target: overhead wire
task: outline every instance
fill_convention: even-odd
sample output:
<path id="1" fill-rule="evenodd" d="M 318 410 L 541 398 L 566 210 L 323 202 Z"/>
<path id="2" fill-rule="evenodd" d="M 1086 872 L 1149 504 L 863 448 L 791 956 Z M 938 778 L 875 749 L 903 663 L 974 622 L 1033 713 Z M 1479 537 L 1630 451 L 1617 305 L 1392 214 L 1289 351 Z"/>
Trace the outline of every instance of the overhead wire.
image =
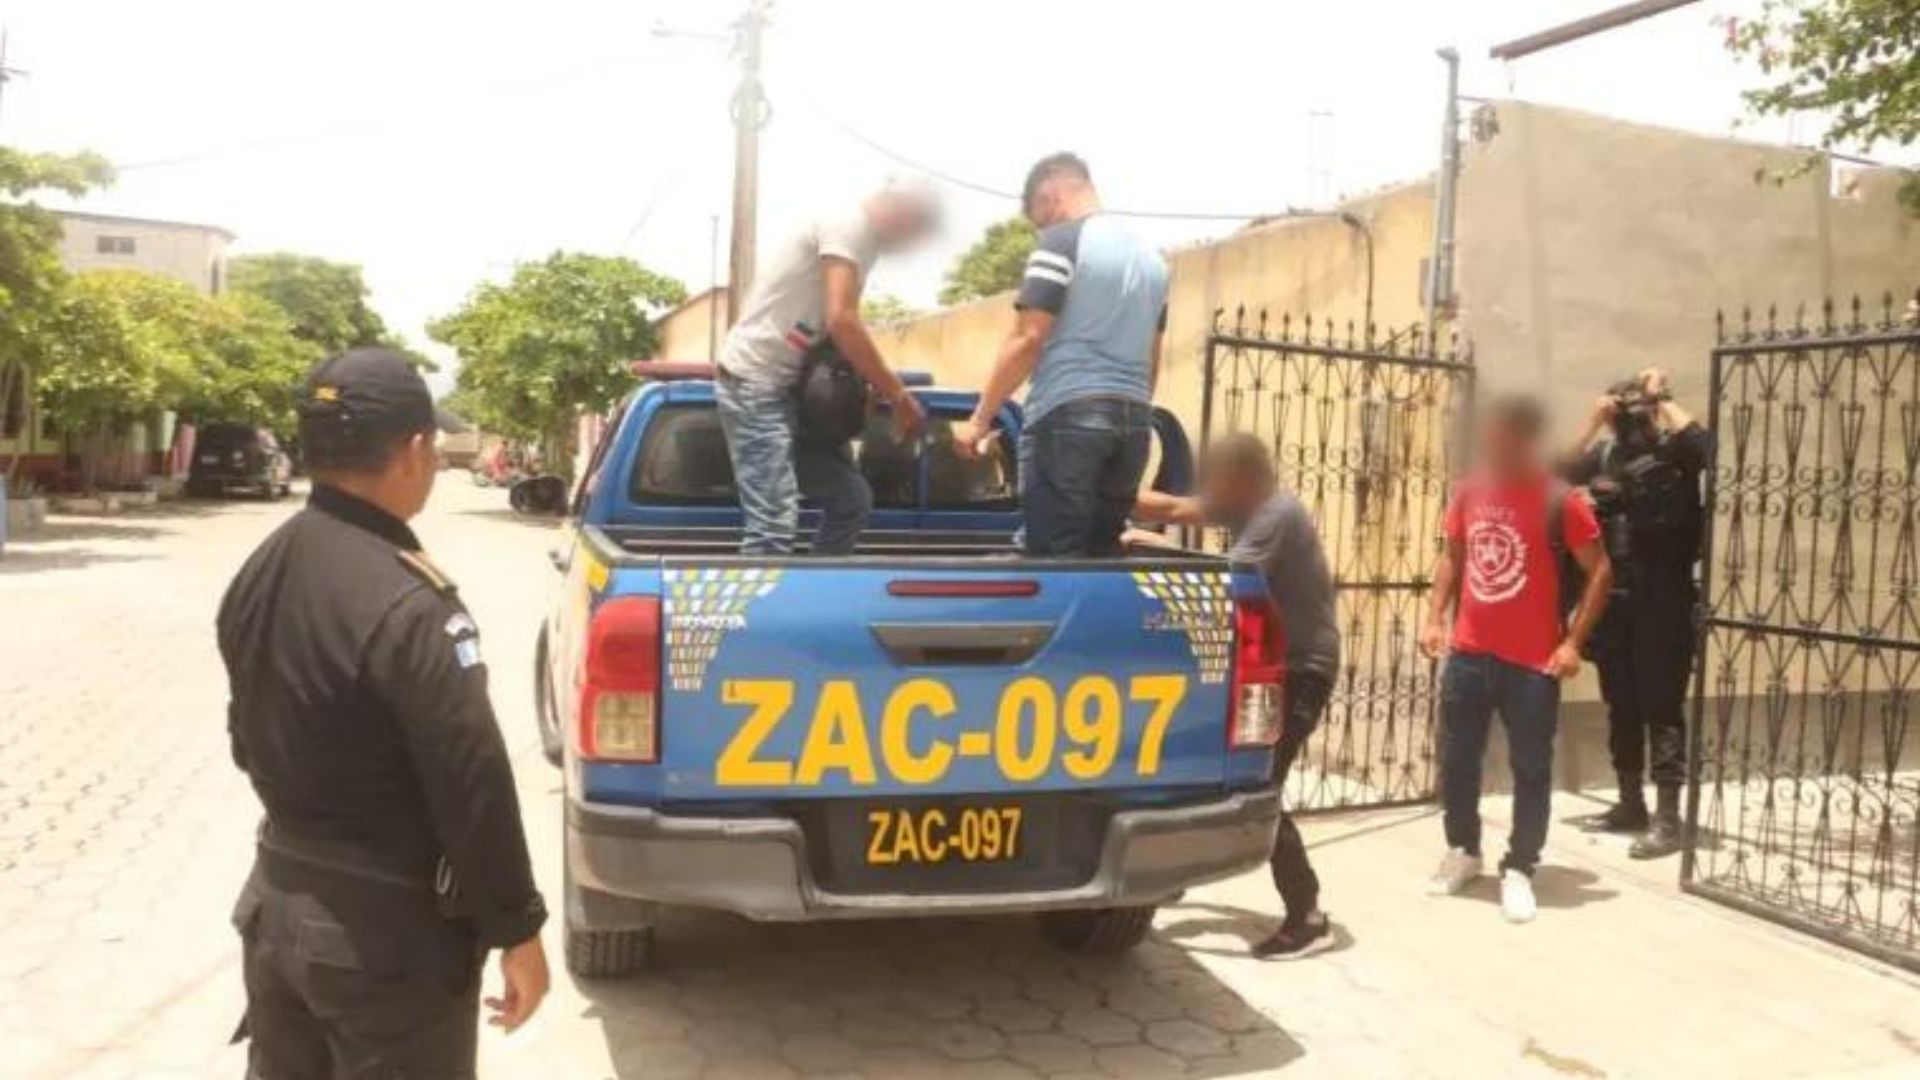
<path id="1" fill-rule="evenodd" d="M 802 93 L 800 100 L 822 120 L 841 134 L 896 164 L 958 189 L 1018 203 L 1023 199 L 1019 193 L 957 175 L 897 150 L 841 120 Z M 1274 219 L 1293 217 L 1338 217 L 1339 211 L 1304 210 L 1294 207 L 1262 212 L 1226 212 L 1103 207 L 1102 212 L 1114 216 L 1140 219 L 1209 221 Z"/>

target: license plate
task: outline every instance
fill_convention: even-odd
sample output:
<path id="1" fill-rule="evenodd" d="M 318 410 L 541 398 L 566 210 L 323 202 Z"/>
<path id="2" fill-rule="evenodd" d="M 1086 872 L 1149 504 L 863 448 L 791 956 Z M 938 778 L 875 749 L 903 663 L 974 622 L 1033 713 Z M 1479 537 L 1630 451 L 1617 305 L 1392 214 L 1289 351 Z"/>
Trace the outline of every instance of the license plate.
<path id="1" fill-rule="evenodd" d="M 994 806 L 877 807 L 866 812 L 868 830 L 865 861 L 868 866 L 910 866 L 955 863 L 989 863 L 1014 861 L 1020 857 L 1024 811 L 1020 806 Z"/>
<path id="2" fill-rule="evenodd" d="M 202 464 L 216 464 L 220 460 L 218 454 L 202 454 L 199 459 Z"/>

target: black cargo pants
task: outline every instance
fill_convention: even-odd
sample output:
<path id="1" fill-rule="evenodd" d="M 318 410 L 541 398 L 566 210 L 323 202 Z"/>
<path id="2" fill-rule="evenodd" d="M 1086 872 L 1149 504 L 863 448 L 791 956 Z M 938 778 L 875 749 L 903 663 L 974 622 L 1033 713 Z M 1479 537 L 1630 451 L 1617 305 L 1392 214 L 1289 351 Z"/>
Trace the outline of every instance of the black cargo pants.
<path id="1" fill-rule="evenodd" d="M 475 1076 L 481 952 L 468 925 L 441 917 L 430 893 L 294 865 L 263 850 L 233 913 L 242 940 L 247 1009 L 244 1031 L 250 1038 L 248 1080 L 467 1080 Z"/>
<path id="2" fill-rule="evenodd" d="M 1291 767 L 1306 741 L 1319 724 L 1331 694 L 1331 681 L 1323 675 L 1310 671 L 1289 671 L 1283 693 L 1283 728 L 1273 761 L 1273 784 L 1285 799 L 1284 789 Z M 1319 882 L 1309 860 L 1303 839 L 1283 801 L 1283 810 L 1270 860 L 1270 871 L 1289 921 L 1298 920 L 1318 908 Z"/>
<path id="3" fill-rule="evenodd" d="M 1601 692 L 1607 707 L 1610 751 L 1615 769 L 1623 785 L 1637 789 L 1643 778 L 1649 778 L 1658 786 L 1683 786 L 1686 776 L 1687 729 L 1685 711 L 1695 652 L 1694 593 L 1690 587 L 1645 590 L 1642 595 L 1620 595 L 1612 598 L 1589 650 L 1599 672 Z"/>

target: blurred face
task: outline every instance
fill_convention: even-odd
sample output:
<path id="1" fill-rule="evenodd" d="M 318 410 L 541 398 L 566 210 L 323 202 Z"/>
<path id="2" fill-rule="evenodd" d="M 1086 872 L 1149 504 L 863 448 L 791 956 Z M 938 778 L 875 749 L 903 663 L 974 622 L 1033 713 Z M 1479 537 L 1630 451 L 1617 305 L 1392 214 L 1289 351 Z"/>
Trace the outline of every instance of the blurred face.
<path id="1" fill-rule="evenodd" d="M 1496 475 L 1517 477 L 1537 470 L 1540 466 L 1538 440 L 1511 420 L 1495 415 L 1482 426 L 1480 440 L 1480 451 L 1483 464 Z"/>
<path id="2" fill-rule="evenodd" d="M 1062 191 L 1065 185 L 1064 178 L 1054 177 L 1039 184 L 1024 209 L 1026 218 L 1037 228 L 1044 229 L 1066 220 Z"/>
<path id="3" fill-rule="evenodd" d="M 932 236 L 934 225 L 933 213 L 930 208 L 917 200 L 896 195 L 880 195 L 869 204 L 869 218 L 882 251 L 897 252 L 918 246 Z"/>
<path id="4" fill-rule="evenodd" d="M 1270 485 L 1263 477 L 1228 463 L 1208 469 L 1203 486 L 1202 500 L 1210 516 L 1230 528 L 1239 528 L 1271 494 Z"/>

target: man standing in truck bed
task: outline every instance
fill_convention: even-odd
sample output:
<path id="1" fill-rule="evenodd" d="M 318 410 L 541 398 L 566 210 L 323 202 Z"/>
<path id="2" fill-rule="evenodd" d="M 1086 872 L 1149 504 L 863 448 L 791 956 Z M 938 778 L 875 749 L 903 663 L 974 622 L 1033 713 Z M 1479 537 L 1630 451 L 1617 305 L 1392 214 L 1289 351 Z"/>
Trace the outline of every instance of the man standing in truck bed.
<path id="1" fill-rule="evenodd" d="M 1064 152 L 1043 159 L 1028 173 L 1023 196 L 1023 212 L 1041 231 L 1016 298 L 1017 317 L 970 421 L 955 433 L 958 450 L 977 457 L 1004 402 L 1031 377 L 1019 455 L 1026 551 L 1037 556 L 1115 555 L 1149 455 L 1152 393 L 1159 362 L 1168 280 L 1164 258 L 1113 216 L 1103 213 L 1085 161 Z"/>
<path id="2" fill-rule="evenodd" d="M 787 554 L 795 547 L 802 493 L 818 504 L 822 516 L 812 547 L 813 554 L 851 554 L 871 510 L 872 493 L 844 440 L 809 439 L 801 429 L 797 392 L 808 352 L 828 346 L 893 409 L 897 431 L 909 442 L 925 423 L 924 409 L 880 356 L 858 311 L 866 276 L 880 255 L 901 250 L 927 237 L 938 221 L 938 205 L 930 188 L 916 181 L 895 181 L 867 199 L 856 213 L 810 224 L 777 250 L 752 283 L 738 321 L 723 343 L 717 374 L 717 401 L 744 517 L 743 554 Z"/>

